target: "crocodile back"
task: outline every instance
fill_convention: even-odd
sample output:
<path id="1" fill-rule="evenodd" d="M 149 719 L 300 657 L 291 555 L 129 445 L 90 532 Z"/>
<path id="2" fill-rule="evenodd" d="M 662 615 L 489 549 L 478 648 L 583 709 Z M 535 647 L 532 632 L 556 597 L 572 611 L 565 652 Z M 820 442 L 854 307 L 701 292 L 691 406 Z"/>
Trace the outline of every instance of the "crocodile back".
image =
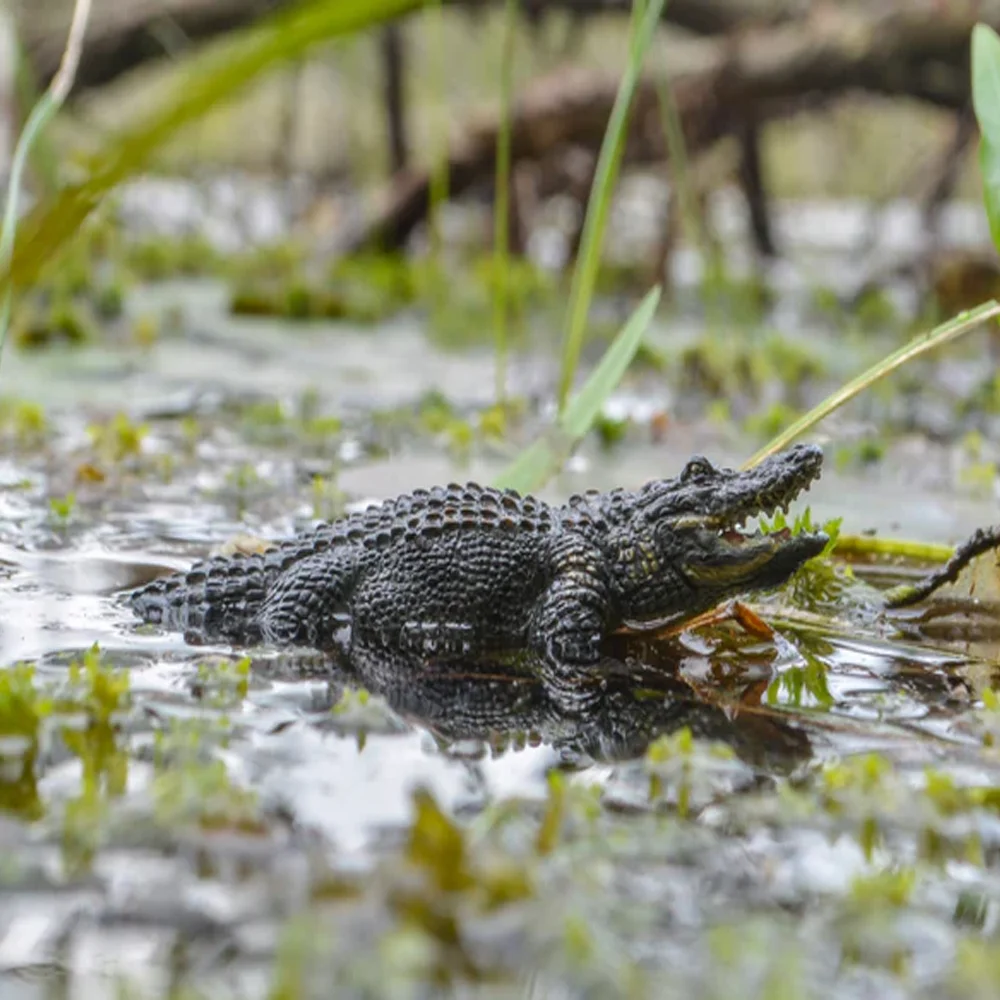
<path id="1" fill-rule="evenodd" d="M 261 553 L 216 556 L 196 562 L 189 570 L 155 580 L 130 594 L 131 606 L 142 619 L 193 633 L 203 632 L 226 636 L 246 636 L 247 626 L 279 576 L 301 560 L 337 548 L 352 547 L 360 568 L 386 560 L 391 550 L 422 551 L 434 546 L 445 536 L 479 536 L 497 533 L 519 540 L 528 553 L 539 537 L 551 533 L 562 519 L 547 504 L 533 497 L 471 483 L 452 485 L 416 490 L 353 513 L 335 522 L 322 523 Z"/>

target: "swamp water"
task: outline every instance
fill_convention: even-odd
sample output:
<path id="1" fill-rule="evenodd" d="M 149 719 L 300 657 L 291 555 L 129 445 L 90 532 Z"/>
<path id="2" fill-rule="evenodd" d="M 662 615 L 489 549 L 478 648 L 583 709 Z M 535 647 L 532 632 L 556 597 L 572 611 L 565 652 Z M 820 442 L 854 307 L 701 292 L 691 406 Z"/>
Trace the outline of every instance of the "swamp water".
<path id="1" fill-rule="evenodd" d="M 135 621 L 119 592 L 243 535 L 274 539 L 373 499 L 451 479 L 490 479 L 517 448 L 480 432 L 494 390 L 491 353 L 433 349 L 410 319 L 368 330 L 230 319 L 214 283 L 165 284 L 138 293 L 129 309 L 161 316 L 180 303 L 185 317 L 147 347 L 7 355 L 4 389 L 45 408 L 47 432 L 29 404 L 7 406 L 0 478 L 0 998 L 194 997 L 877 997 L 994 997 L 1000 974 L 1000 710 L 993 692 L 1000 635 L 991 561 L 928 607 L 881 615 L 876 591 L 917 571 L 885 562 L 816 570 L 754 606 L 777 630 L 771 641 L 726 624 L 664 640 L 615 638 L 606 645 L 607 696 L 584 720 L 562 716 L 522 662 L 445 677 L 409 663 L 339 663 L 311 652 L 198 647 Z M 843 529 L 954 543 L 997 518 L 992 496 L 953 489 L 955 450 L 901 435 L 872 470 L 833 461 L 808 498 L 815 520 L 844 516 Z M 631 486 L 678 469 L 694 451 L 733 465 L 751 450 L 745 437 L 704 419 L 657 424 L 675 406 L 657 373 L 633 376 L 607 409 L 634 422 L 610 451 L 589 442 L 542 495 L 555 500 L 583 487 Z M 549 393 L 555 368 L 536 351 L 513 364 L 510 384 L 526 398 Z M 837 427 L 847 437 L 872 414 L 855 406 Z M 684 337 L 682 325 L 662 320 L 653 341 Z M 530 408 L 520 435 L 529 439 L 543 416 Z"/>

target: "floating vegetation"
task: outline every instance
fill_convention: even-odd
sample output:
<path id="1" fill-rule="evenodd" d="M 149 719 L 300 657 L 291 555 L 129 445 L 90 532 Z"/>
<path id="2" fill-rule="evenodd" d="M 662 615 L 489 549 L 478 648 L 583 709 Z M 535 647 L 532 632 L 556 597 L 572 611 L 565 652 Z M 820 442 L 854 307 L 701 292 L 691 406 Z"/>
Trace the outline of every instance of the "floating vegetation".
<path id="1" fill-rule="evenodd" d="M 0 437 L 7 443 L 22 449 L 36 448 L 44 444 L 51 431 L 43 407 L 36 402 L 0 397 Z"/>
<path id="2" fill-rule="evenodd" d="M 126 414 L 119 412 L 107 421 L 92 424 L 88 429 L 91 439 L 93 451 L 98 461 L 113 466 L 119 465 L 129 460 L 138 458 L 142 454 L 144 441 L 149 431 L 148 423 L 134 423 Z"/>

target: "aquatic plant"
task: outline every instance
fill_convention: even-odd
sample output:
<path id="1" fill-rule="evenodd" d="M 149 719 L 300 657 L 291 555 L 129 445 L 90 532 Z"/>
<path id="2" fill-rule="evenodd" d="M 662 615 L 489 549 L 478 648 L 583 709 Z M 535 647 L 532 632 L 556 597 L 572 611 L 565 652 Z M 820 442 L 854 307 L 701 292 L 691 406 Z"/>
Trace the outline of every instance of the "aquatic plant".
<path id="1" fill-rule="evenodd" d="M 214 709 L 229 709 L 237 707 L 246 699 L 248 693 L 251 664 L 249 656 L 234 660 L 219 656 L 199 661 L 196 674 L 191 683 L 192 694 L 203 704 Z"/>
<path id="2" fill-rule="evenodd" d="M 76 508 L 76 494 L 71 491 L 62 497 L 50 497 L 49 502 L 50 515 L 57 524 L 64 524 L 70 520 Z"/>
<path id="3" fill-rule="evenodd" d="M 659 302 L 660 290 L 658 286 L 647 294 L 594 370 L 557 419 L 556 424 L 525 450 L 493 481 L 495 485 L 529 492 L 544 484 L 557 469 L 561 468 L 576 442 L 587 433 L 611 393 L 629 366 Z"/>
<path id="4" fill-rule="evenodd" d="M 0 398 L 0 438 L 13 443 L 19 448 L 37 448 L 44 443 L 50 432 L 49 422 L 41 405 L 36 402 L 9 398 Z"/>
<path id="5" fill-rule="evenodd" d="M 29 152 L 36 139 L 59 110 L 73 85 L 90 11 L 90 0 L 75 0 L 66 44 L 61 62 L 48 88 L 32 109 L 18 139 L 11 162 L 2 224 L 0 228 L 0 270 L 9 271 L 13 258 L 15 237 L 18 224 L 18 205 L 22 183 L 22 177 Z M 11 315 L 12 289 L 8 280 L 0 293 L 0 357 L 6 340 Z"/>
<path id="6" fill-rule="evenodd" d="M 600 261 L 601 248 L 613 194 L 623 155 L 630 107 L 637 88 L 643 63 L 666 4 L 666 0 L 636 0 L 633 5 L 629 57 L 614 103 L 599 153 L 592 190 L 587 204 L 577 263 L 573 274 L 568 304 L 557 399 L 560 416 L 564 416 L 568 409 L 569 395 L 578 364 Z"/>
<path id="7" fill-rule="evenodd" d="M 137 457 L 141 454 L 144 440 L 150 428 L 144 423 L 134 423 L 124 412 L 119 412 L 108 421 L 92 424 L 88 429 L 94 451 L 99 459 L 112 465 L 117 465 L 128 459 Z"/>
<path id="8" fill-rule="evenodd" d="M 793 422 L 748 460 L 744 467 L 750 467 L 786 447 L 835 410 L 875 383 L 914 359 L 961 336 L 985 322 L 1000 316 L 1000 303 L 992 299 L 970 310 L 964 311 L 925 334 L 921 333 L 844 385 L 804 415 Z M 977 24 L 973 32 L 971 77 L 974 109 L 981 130 L 980 157 L 984 204 L 994 244 L 1000 249 L 1000 37 L 989 25 Z"/>
<path id="9" fill-rule="evenodd" d="M 256 80 L 263 73 L 282 62 L 293 59 L 335 37 L 348 35 L 426 5 L 430 0 L 319 0 L 285 8 L 187 59 L 177 82 L 164 90 L 155 106 L 138 114 L 82 162 L 83 179 L 68 185 L 33 210 L 20 225 L 21 236 L 0 279 L 0 296 L 13 286 L 29 286 L 43 266 L 52 261 L 86 218 L 119 183 L 145 170 L 156 152 L 185 127 Z"/>
<path id="10" fill-rule="evenodd" d="M 980 23 L 974 28 L 971 43 L 972 57 L 971 64 L 973 104 L 981 135 L 979 160 L 982 182 L 983 199 L 993 241 L 1000 250 L 1000 38 L 990 26 Z"/>

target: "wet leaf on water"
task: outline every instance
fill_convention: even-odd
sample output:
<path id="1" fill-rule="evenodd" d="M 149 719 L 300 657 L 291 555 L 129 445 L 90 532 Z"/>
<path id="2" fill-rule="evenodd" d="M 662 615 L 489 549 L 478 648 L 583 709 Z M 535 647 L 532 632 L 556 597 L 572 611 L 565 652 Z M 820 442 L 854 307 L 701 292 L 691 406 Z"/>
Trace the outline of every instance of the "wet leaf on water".
<path id="1" fill-rule="evenodd" d="M 416 815 L 411 827 L 407 854 L 411 862 L 424 870 L 441 892 L 456 892 L 468 889 L 474 881 L 468 870 L 463 832 L 440 808 L 427 789 L 418 789 L 413 796 Z"/>

